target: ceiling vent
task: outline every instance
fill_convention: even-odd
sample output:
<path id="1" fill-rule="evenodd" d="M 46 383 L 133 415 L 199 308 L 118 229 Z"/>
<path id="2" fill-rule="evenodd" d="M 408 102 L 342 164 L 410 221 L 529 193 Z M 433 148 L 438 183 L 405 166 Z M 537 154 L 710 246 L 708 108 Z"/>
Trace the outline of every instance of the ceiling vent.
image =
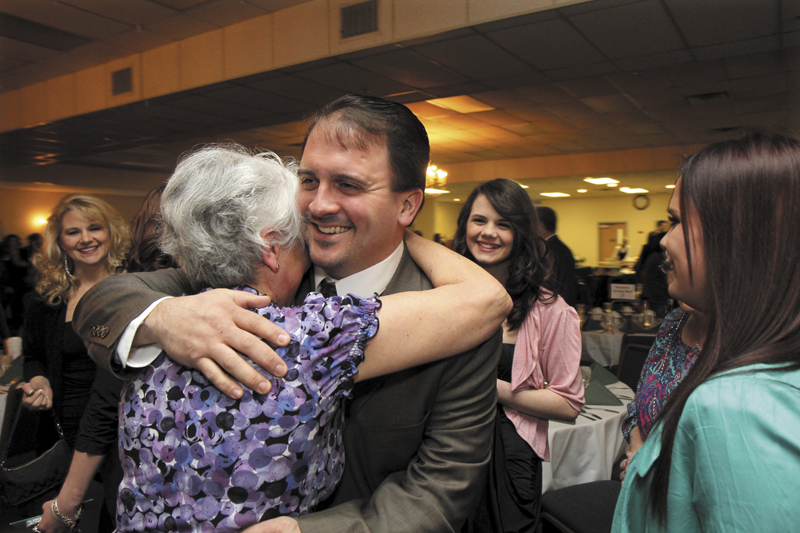
<path id="1" fill-rule="evenodd" d="M 112 73 L 112 91 L 113 95 L 123 94 L 132 91 L 132 68 L 125 68 Z"/>
<path id="2" fill-rule="evenodd" d="M 726 92 L 714 92 L 710 93 L 706 93 L 693 95 L 687 97 L 687 100 L 690 105 L 701 105 L 721 103 L 726 102 L 729 98 L 729 94 Z"/>
<path id="3" fill-rule="evenodd" d="M 343 39 L 378 31 L 378 4 L 377 0 L 367 1 L 341 8 L 341 35 Z"/>

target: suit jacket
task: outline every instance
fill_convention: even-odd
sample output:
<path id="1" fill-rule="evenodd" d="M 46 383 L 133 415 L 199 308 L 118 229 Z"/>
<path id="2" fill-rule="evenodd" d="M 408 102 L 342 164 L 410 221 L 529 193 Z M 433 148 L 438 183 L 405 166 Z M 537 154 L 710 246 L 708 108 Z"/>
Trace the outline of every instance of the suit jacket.
<path id="1" fill-rule="evenodd" d="M 576 304 L 577 290 L 577 283 L 574 257 L 570 249 L 559 239 L 557 235 L 552 235 L 546 241 L 551 258 L 554 280 L 550 288 L 558 293 L 569 305 L 573 306 Z"/>
<path id="2" fill-rule="evenodd" d="M 440 361 L 357 384 L 347 409 L 344 439 L 346 455 L 344 476 L 327 509 L 298 518 L 303 533 L 339 531 L 400 531 L 425 532 L 458 531 L 477 503 L 485 480 L 491 451 L 496 397 L 496 373 L 501 337 L 499 331 L 492 339 L 471 351 Z M 109 367 L 110 355 L 127 324 L 161 295 L 152 289 L 179 295 L 184 290 L 182 275 L 170 270 L 154 273 L 110 277 L 98 284 L 82 298 L 75 313 L 76 330 L 91 345 L 89 352 L 101 366 Z M 396 272 L 384 293 L 431 289 L 431 284 L 406 251 Z M 103 338 L 91 336 L 92 326 L 107 326 L 109 334 Z"/>

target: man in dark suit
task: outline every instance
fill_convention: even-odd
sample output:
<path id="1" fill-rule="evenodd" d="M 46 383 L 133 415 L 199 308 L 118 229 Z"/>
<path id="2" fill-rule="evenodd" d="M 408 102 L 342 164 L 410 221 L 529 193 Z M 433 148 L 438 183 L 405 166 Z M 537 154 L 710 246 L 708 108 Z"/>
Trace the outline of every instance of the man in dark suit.
<path id="1" fill-rule="evenodd" d="M 552 288 L 571 306 L 575 306 L 577 295 L 577 283 L 574 257 L 571 251 L 559 238 L 556 234 L 557 218 L 556 213 L 551 208 L 544 206 L 537 206 L 536 210 L 539 221 L 540 234 L 546 240 L 553 270 Z"/>
<path id="2" fill-rule="evenodd" d="M 348 408 L 344 438 L 346 457 L 344 477 L 326 509 L 298 519 L 277 519 L 251 527 L 252 532 L 287 531 L 458 531 L 475 506 L 485 479 L 492 444 L 500 334 L 470 352 L 357 385 Z M 307 134 L 299 171 L 301 182 L 298 204 L 307 220 L 306 238 L 315 267 L 304 283 L 306 292 L 316 286 L 323 292 L 322 280 L 335 283 L 335 292 L 366 295 L 430 289 L 430 281 L 411 259 L 402 243 L 403 232 L 422 206 L 425 172 L 430 153 L 425 128 L 405 106 L 375 98 L 348 96 L 328 105 L 316 115 Z M 237 297 L 201 295 L 153 303 L 164 293 L 181 294 L 184 283 L 174 273 L 157 276 L 118 276 L 84 296 L 76 311 L 75 328 L 90 345 L 90 353 L 102 366 L 110 365 L 120 373 L 143 353 L 129 354 L 127 346 L 158 340 L 170 354 L 179 354 L 180 361 L 198 368 L 232 394 L 237 388 L 224 379 L 216 361 L 253 389 L 263 384 L 239 366 L 231 345 L 280 374 L 286 369 L 262 351 L 264 346 L 236 326 L 277 341 L 276 333 L 237 306 L 262 304 Z M 106 336 L 93 335 L 101 324 L 108 328 Z"/>

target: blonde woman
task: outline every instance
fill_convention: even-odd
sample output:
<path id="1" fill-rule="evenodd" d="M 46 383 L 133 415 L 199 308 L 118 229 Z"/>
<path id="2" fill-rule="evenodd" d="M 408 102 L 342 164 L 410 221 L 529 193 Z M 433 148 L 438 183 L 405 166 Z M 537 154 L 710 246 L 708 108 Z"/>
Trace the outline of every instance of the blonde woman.
<path id="1" fill-rule="evenodd" d="M 74 194 L 64 197 L 54 209 L 48 220 L 42 249 L 34 258 L 33 262 L 42 275 L 36 289 L 40 298 L 34 301 L 25 316 L 23 335 L 24 373 L 24 407 L 35 410 L 53 410 L 61 425 L 70 447 L 75 447 L 79 424 L 88 399 L 97 366 L 88 356 L 82 341 L 72 330 L 71 323 L 74 310 L 82 295 L 98 281 L 114 273 L 121 264 L 129 245 L 128 230 L 120 214 L 103 200 L 82 194 Z"/>

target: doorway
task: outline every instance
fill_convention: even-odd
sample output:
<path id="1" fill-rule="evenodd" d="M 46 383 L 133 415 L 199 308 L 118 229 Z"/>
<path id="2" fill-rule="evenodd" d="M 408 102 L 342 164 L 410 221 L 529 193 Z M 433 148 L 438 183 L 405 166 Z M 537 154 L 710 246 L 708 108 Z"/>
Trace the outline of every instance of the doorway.
<path id="1" fill-rule="evenodd" d="M 612 259 L 615 246 L 627 237 L 627 222 L 616 222 L 614 223 L 599 223 L 599 261 L 606 261 Z"/>

